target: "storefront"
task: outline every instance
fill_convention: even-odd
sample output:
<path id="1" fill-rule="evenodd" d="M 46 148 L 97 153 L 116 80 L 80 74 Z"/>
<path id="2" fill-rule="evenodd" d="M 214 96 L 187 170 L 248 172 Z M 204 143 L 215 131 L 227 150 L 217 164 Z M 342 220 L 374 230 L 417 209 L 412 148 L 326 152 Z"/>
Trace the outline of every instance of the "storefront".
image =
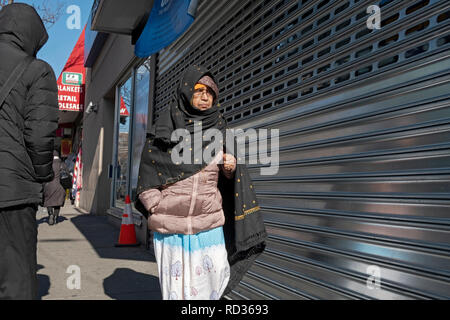
<path id="1" fill-rule="evenodd" d="M 82 147 L 83 113 L 85 106 L 85 82 L 86 74 L 84 64 L 84 54 L 85 30 L 83 30 L 80 35 L 57 81 L 58 89 L 59 115 L 59 124 L 56 136 L 55 144 L 59 147 L 61 158 L 66 164 L 73 177 L 73 185 L 69 195 L 72 204 L 79 206 L 80 194 L 82 186 L 82 163 L 81 159 Z"/>
<path id="2" fill-rule="evenodd" d="M 149 100 L 151 90 L 150 86 L 152 70 L 152 59 L 138 59 L 134 54 L 130 36 L 114 33 L 103 33 L 90 30 L 90 25 L 94 20 L 91 14 L 86 31 L 85 54 L 84 61 L 87 68 L 87 81 L 86 104 L 90 106 L 84 114 L 83 169 L 83 186 L 80 203 L 81 209 L 96 215 L 107 215 L 109 220 L 115 225 L 120 226 L 125 204 L 126 195 L 135 198 L 140 157 L 146 134 L 148 118 L 151 117 L 149 104 L 153 102 Z M 148 236 L 146 219 L 136 211 L 133 215 L 137 236 L 141 243 L 145 244 Z M 96 18 L 95 23 L 102 23 L 101 19 Z M 93 13 L 97 8 L 95 3 Z"/>
<path id="3" fill-rule="evenodd" d="M 118 84 L 116 89 L 119 103 L 116 107 L 116 117 L 115 138 L 113 144 L 114 151 L 113 162 L 117 164 L 113 169 L 115 173 L 112 180 L 111 208 L 124 208 L 125 200 L 126 195 L 130 195 L 133 200 L 136 195 L 136 190 L 138 174 L 142 149 L 144 145 L 146 134 L 148 114 L 150 74 L 150 61 L 147 60 L 132 69 L 131 74 L 127 74 L 124 81 Z"/>
<path id="4" fill-rule="evenodd" d="M 249 165 L 269 235 L 267 248 L 229 298 L 236 299 L 425 299 L 449 297 L 448 258 L 448 223 L 450 204 L 449 162 L 450 22 L 449 7 L 447 1 L 427 0 L 408 1 L 394 0 L 379 2 L 382 18 L 380 30 L 367 28 L 369 1 L 354 0 L 264 1 L 199 1 L 197 19 L 182 37 L 150 59 L 140 59 L 135 56 L 131 35 L 96 35 L 98 47 L 89 52 L 97 52 L 88 72 L 87 100 L 98 106 L 97 111 L 84 116 L 85 137 L 82 206 L 96 214 L 107 214 L 119 223 L 124 194 L 134 195 L 139 157 L 145 130 L 167 105 L 182 73 L 188 65 L 199 64 L 209 68 L 219 81 L 221 109 L 232 128 L 280 129 L 280 164 L 278 174 L 268 177 L 259 175 L 261 165 Z M 146 229 L 146 220 L 136 213 L 135 221 L 142 239 Z M 129 116 L 121 115 L 121 105 L 126 107 Z"/>

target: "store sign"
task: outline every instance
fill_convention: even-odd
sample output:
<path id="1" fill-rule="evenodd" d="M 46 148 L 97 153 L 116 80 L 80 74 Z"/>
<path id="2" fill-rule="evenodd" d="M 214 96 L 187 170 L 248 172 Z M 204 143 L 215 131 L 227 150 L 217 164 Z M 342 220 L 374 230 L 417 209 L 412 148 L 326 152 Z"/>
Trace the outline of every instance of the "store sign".
<path id="1" fill-rule="evenodd" d="M 81 86 L 83 81 L 83 75 L 80 73 L 67 72 L 63 72 L 62 83 L 66 85 L 72 85 Z"/>
<path id="2" fill-rule="evenodd" d="M 78 86 L 58 85 L 58 94 L 59 110 L 70 111 L 84 111 L 84 85 Z"/>
<path id="3" fill-rule="evenodd" d="M 157 52 L 166 47 L 176 40 L 179 36 L 183 34 L 194 21 L 198 5 L 198 0 L 155 0 L 148 20 L 135 46 L 135 55 L 142 58 L 147 57 Z"/>
<path id="4" fill-rule="evenodd" d="M 79 112 L 84 110 L 85 98 L 85 78 L 84 55 L 84 40 L 85 30 L 83 30 L 58 80 L 58 94 L 59 110 L 66 111 L 72 111 Z"/>
<path id="5" fill-rule="evenodd" d="M 129 113 L 126 107 L 122 108 L 120 110 L 120 115 L 123 116 L 129 116 Z"/>
<path id="6" fill-rule="evenodd" d="M 124 116 L 125 117 L 129 116 L 129 113 L 125 103 L 123 97 L 121 97 L 120 108 L 120 116 Z"/>

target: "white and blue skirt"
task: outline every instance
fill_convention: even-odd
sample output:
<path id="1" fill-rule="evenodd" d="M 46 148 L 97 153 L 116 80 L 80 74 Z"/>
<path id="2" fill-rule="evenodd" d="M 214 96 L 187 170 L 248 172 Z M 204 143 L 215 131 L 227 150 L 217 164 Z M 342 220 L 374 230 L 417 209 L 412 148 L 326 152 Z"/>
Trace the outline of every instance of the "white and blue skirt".
<path id="1" fill-rule="evenodd" d="M 162 234 L 154 231 L 153 239 L 155 255 L 158 267 L 162 296 L 164 300 L 218 300 L 222 295 L 228 283 L 230 275 L 230 271 L 222 226 L 214 229 L 198 233 L 193 235 L 175 234 Z"/>

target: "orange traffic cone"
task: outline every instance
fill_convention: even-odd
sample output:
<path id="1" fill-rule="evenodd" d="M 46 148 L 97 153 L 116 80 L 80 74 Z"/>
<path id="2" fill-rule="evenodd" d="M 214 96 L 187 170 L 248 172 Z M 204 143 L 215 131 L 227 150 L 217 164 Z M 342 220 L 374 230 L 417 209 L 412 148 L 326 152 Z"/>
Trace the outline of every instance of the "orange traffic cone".
<path id="1" fill-rule="evenodd" d="M 125 204 L 125 209 L 122 218 L 121 231 L 120 229 L 119 242 L 114 246 L 119 247 L 134 246 L 138 246 L 141 244 L 137 241 L 136 236 L 135 229 L 132 216 L 132 211 L 130 198 L 127 194 Z"/>

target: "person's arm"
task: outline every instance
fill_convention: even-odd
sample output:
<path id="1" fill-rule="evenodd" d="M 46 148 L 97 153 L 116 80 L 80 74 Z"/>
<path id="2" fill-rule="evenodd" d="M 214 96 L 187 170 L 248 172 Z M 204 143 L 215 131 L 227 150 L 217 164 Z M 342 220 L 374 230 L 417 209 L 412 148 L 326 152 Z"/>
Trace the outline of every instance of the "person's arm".
<path id="1" fill-rule="evenodd" d="M 29 154 L 36 176 L 37 182 L 48 182 L 53 179 L 54 174 L 52 169 L 54 142 L 58 125 L 58 104 L 56 79 L 52 69 L 48 64 L 39 60 L 34 63 L 41 63 L 39 70 L 42 70 L 34 79 L 28 93 L 24 113 L 24 139 L 27 152 Z"/>
<path id="2" fill-rule="evenodd" d="M 153 213 L 153 209 L 157 207 L 159 204 L 161 200 L 162 195 L 159 189 L 153 188 L 154 189 L 150 189 L 143 192 L 139 195 L 139 199 L 144 206 L 147 211 L 148 212 Z"/>

